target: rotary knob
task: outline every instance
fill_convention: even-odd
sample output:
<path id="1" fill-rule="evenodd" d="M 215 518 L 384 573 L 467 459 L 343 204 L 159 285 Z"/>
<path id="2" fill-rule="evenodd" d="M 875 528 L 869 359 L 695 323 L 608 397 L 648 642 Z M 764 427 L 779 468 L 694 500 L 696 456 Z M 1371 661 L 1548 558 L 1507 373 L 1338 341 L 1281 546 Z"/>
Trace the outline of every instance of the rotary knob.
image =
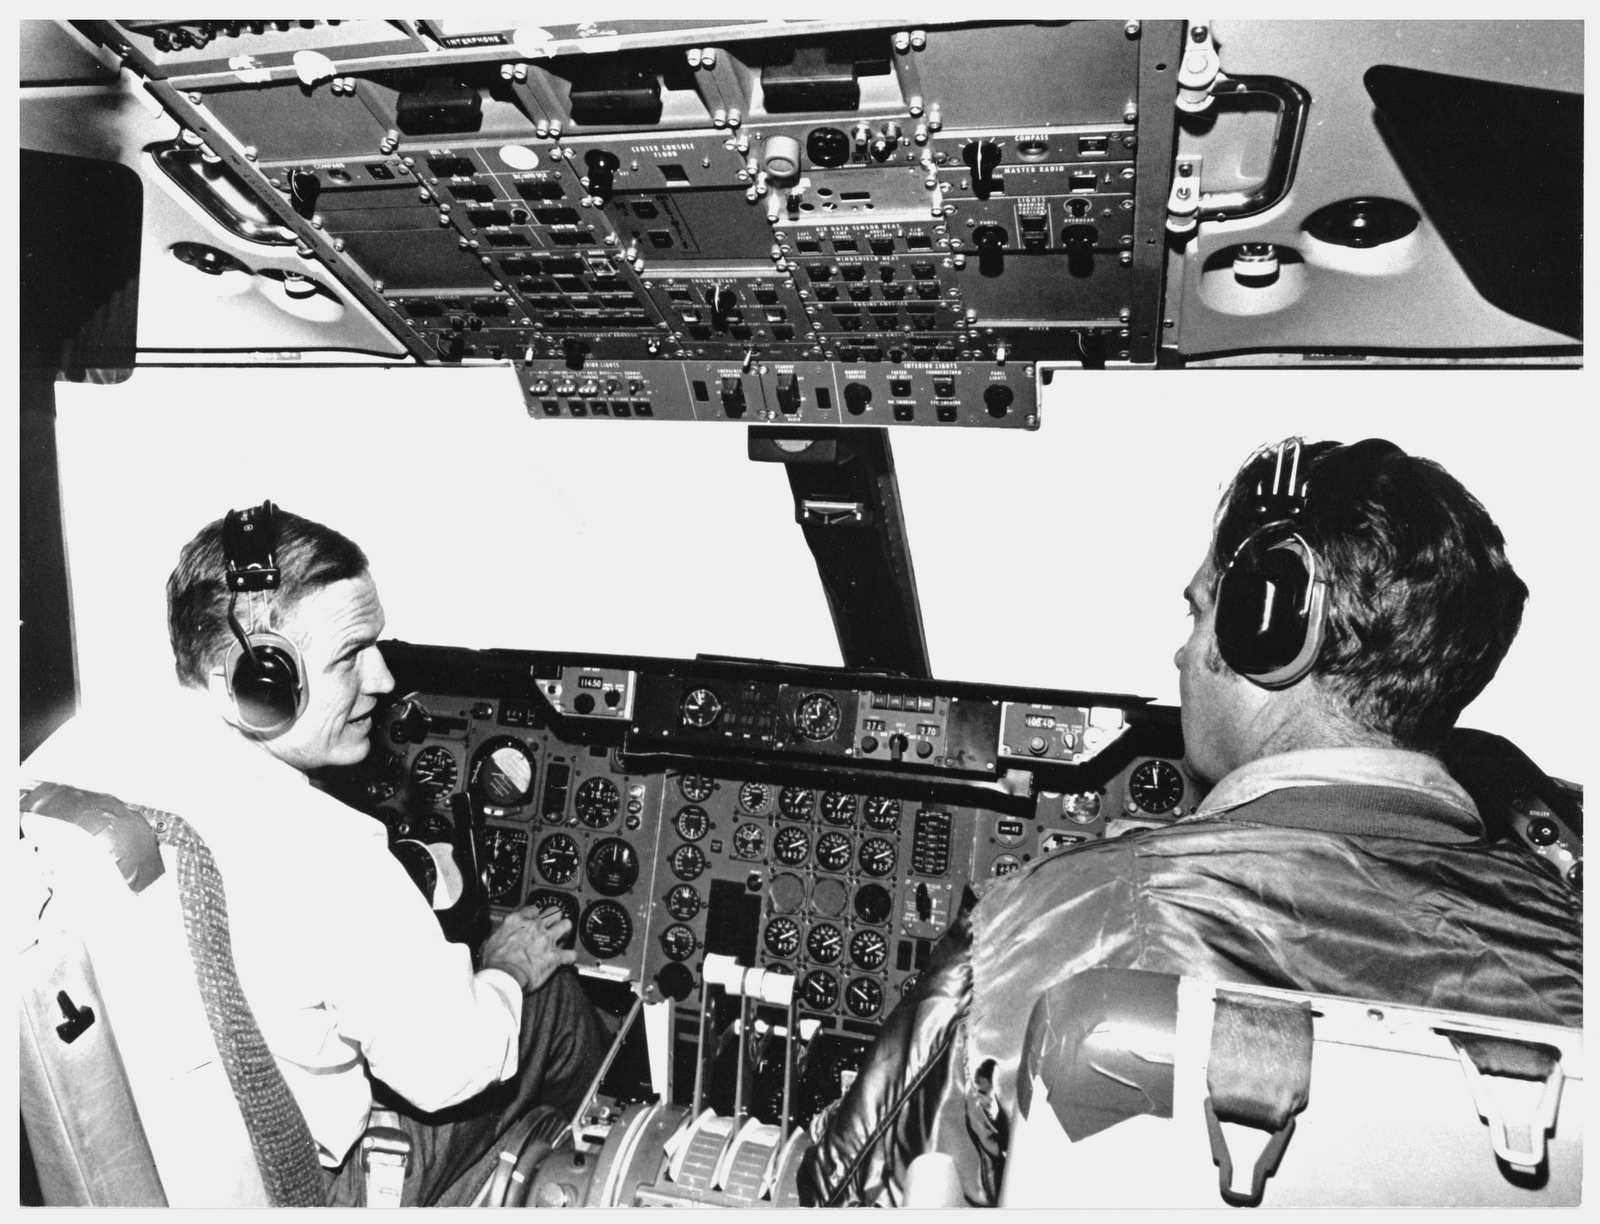
<path id="1" fill-rule="evenodd" d="M 799 174 L 801 163 L 801 146 L 796 138 L 784 135 L 777 135 L 768 138 L 764 143 L 762 154 L 762 167 L 771 179 L 781 181 L 791 180 Z"/>

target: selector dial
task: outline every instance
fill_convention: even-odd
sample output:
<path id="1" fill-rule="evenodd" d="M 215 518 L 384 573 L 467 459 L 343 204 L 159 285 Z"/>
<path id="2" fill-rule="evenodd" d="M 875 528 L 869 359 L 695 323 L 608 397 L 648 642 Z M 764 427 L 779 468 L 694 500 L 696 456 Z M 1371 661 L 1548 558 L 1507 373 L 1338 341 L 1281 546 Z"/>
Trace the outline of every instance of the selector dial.
<path id="1" fill-rule="evenodd" d="M 814 129 L 807 135 L 806 152 L 811 164 L 821 168 L 836 168 L 849 160 L 851 149 L 850 137 L 844 132 L 834 127 L 820 127 Z"/>

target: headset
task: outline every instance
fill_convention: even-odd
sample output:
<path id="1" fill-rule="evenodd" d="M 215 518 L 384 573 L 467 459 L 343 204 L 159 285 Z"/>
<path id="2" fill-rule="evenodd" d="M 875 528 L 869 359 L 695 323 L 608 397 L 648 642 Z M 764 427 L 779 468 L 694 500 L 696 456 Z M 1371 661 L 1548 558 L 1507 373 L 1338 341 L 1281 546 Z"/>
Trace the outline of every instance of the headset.
<path id="1" fill-rule="evenodd" d="M 1371 470 L 1386 457 L 1405 453 L 1386 439 L 1368 439 L 1327 452 L 1301 472 L 1303 441 L 1295 437 L 1277 445 L 1270 489 L 1257 485 L 1257 501 L 1250 511 L 1259 523 L 1237 548 L 1217 587 L 1215 630 L 1220 654 L 1232 669 L 1263 688 L 1280 689 L 1293 685 L 1314 668 L 1326 635 L 1328 606 L 1326 567 L 1302 534 L 1302 520 L 1310 492 L 1312 468 L 1339 483 L 1335 469 L 1357 464 Z"/>
<path id="2" fill-rule="evenodd" d="M 229 696 L 234 702 L 243 728 L 269 738 L 289 729 L 307 705 L 303 662 L 295 644 L 269 628 L 266 592 L 278 590 L 282 576 L 276 560 L 277 509 L 269 499 L 257 507 L 229 511 L 222 524 L 227 584 L 230 595 L 227 614 L 228 624 L 236 640 L 230 647 L 223 666 Z M 235 605 L 242 592 L 250 610 L 250 628 L 247 633 L 235 615 Z"/>

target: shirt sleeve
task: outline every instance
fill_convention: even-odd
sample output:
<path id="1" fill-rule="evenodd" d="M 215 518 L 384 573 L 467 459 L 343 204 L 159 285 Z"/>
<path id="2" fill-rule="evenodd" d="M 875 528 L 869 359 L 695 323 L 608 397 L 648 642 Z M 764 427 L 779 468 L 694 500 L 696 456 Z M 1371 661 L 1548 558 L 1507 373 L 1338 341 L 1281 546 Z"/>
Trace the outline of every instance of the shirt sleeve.
<path id="1" fill-rule="evenodd" d="M 342 856 L 335 872 L 348 878 L 331 881 L 350 900 L 327 994 L 341 1036 L 359 1046 L 371 1072 L 421 1110 L 436 1111 L 465 1100 L 517 1071 L 522 995 L 516 980 L 501 970 L 473 971 L 468 947 L 446 941 L 430 906 L 379 838 Z"/>

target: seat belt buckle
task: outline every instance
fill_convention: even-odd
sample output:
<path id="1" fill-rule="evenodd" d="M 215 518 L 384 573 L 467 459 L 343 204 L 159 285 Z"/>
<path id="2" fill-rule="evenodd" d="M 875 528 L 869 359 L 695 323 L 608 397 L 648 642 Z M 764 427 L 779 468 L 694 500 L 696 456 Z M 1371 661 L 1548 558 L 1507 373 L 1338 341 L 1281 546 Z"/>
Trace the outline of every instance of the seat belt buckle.
<path id="1" fill-rule="evenodd" d="M 360 1143 L 361 1166 L 365 1174 L 366 1188 L 365 1202 L 367 1207 L 396 1208 L 400 1206 L 404 1182 L 412 1149 L 411 1139 L 399 1125 L 399 1118 L 395 1111 L 374 1109 L 370 1114 L 369 1123 Z"/>

